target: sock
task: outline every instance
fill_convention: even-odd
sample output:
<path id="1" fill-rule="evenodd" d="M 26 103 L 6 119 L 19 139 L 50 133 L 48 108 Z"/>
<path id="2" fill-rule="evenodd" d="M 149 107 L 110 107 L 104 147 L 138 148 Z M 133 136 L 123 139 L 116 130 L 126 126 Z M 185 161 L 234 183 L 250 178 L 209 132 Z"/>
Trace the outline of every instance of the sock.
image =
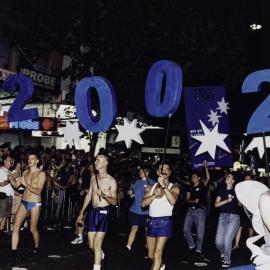
<path id="1" fill-rule="evenodd" d="M 101 269 L 101 265 L 98 265 L 94 264 L 93 269 L 94 270 L 100 270 Z"/>
<path id="2" fill-rule="evenodd" d="M 127 245 L 126 248 L 129 248 L 127 249 L 131 250 L 131 246 Z"/>
<path id="3" fill-rule="evenodd" d="M 164 270 L 165 268 L 165 264 L 162 264 L 160 268 L 160 270 Z"/>
<path id="4" fill-rule="evenodd" d="M 83 234 L 78 234 L 79 239 L 80 238 L 83 238 Z"/>
<path id="5" fill-rule="evenodd" d="M 105 255 L 102 249 L 101 253 L 102 251 L 101 260 L 104 260 L 105 256 Z"/>

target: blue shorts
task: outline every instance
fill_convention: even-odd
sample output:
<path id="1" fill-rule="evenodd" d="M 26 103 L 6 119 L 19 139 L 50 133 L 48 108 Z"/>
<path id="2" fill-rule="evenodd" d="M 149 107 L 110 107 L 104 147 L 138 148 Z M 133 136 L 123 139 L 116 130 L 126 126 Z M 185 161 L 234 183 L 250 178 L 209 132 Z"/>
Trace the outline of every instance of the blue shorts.
<path id="1" fill-rule="evenodd" d="M 147 226 L 147 236 L 150 237 L 171 237 L 172 231 L 172 217 L 149 217 L 146 222 Z"/>
<path id="2" fill-rule="evenodd" d="M 142 215 L 134 213 L 130 211 L 128 215 L 129 223 L 131 226 L 135 225 L 140 226 L 144 226 L 145 228 L 146 224 L 146 220 L 148 217 L 148 215 Z"/>
<path id="3" fill-rule="evenodd" d="M 110 207 L 108 206 L 106 207 L 91 208 L 90 207 L 88 221 L 89 219 L 88 226 L 88 231 L 91 232 L 107 232 L 107 228 L 109 217 Z"/>

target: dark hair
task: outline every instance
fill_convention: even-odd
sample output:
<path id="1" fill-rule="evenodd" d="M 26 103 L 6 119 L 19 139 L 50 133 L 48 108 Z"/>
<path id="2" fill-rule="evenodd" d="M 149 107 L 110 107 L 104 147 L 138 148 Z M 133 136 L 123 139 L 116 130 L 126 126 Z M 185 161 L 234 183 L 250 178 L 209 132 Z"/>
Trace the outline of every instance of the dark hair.
<path id="1" fill-rule="evenodd" d="M 157 163 L 156 170 L 159 170 L 159 166 L 163 164 L 163 166 L 165 165 L 169 165 L 168 166 L 171 171 L 171 167 L 172 169 L 170 162 L 165 160 L 164 163 L 163 163 L 160 161 Z"/>
<path id="2" fill-rule="evenodd" d="M 192 175 L 196 175 L 198 177 L 202 178 L 202 174 L 197 170 L 193 170 L 191 173 L 191 177 Z"/>
<path id="3" fill-rule="evenodd" d="M 4 161 L 8 159 L 9 158 L 13 159 L 14 158 L 10 155 L 6 155 L 2 157 L 3 162 Z"/>
<path id="4" fill-rule="evenodd" d="M 253 179 L 253 175 L 250 173 L 245 173 L 244 178 L 248 176 L 252 179 Z"/>
<path id="5" fill-rule="evenodd" d="M 238 178 L 239 174 L 236 172 L 234 171 L 230 171 L 227 173 L 232 175 L 234 180 L 236 181 Z"/>

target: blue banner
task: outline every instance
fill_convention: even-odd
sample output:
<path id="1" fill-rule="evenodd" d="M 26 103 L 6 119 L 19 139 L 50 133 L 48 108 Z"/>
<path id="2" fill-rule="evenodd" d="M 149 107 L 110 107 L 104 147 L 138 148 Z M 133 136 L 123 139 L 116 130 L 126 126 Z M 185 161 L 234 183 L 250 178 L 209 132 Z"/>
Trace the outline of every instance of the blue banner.
<path id="1" fill-rule="evenodd" d="M 225 167 L 232 166 L 233 160 L 231 150 L 231 144 L 228 119 L 229 108 L 229 104 L 226 100 L 225 95 L 225 90 L 223 86 L 207 86 L 205 87 L 188 87 L 184 88 L 184 100 L 185 104 L 186 120 L 188 132 L 190 158 L 192 163 L 192 167 L 196 169 L 202 166 L 205 159 L 210 167 Z"/>

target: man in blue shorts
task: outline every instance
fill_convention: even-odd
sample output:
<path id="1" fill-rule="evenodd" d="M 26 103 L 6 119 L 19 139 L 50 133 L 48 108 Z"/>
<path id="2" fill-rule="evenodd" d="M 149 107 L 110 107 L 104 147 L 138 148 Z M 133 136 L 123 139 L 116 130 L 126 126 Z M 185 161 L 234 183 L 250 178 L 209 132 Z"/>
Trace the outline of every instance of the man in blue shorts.
<path id="1" fill-rule="evenodd" d="M 84 222 L 83 221 L 84 212 L 91 201 L 91 206 L 89 212 L 88 234 L 89 244 L 90 249 L 94 252 L 94 263 L 93 270 L 101 270 L 101 263 L 104 258 L 104 254 L 102 250 L 102 243 L 106 235 L 109 215 L 110 205 L 117 205 L 117 187 L 116 180 L 111 176 L 107 172 L 107 168 L 109 161 L 107 155 L 103 154 L 99 154 L 96 158 L 95 165 L 96 170 L 98 171 L 97 178 L 94 176 L 91 177 L 89 191 L 85 198 L 80 214 L 78 218 L 78 223 Z"/>

